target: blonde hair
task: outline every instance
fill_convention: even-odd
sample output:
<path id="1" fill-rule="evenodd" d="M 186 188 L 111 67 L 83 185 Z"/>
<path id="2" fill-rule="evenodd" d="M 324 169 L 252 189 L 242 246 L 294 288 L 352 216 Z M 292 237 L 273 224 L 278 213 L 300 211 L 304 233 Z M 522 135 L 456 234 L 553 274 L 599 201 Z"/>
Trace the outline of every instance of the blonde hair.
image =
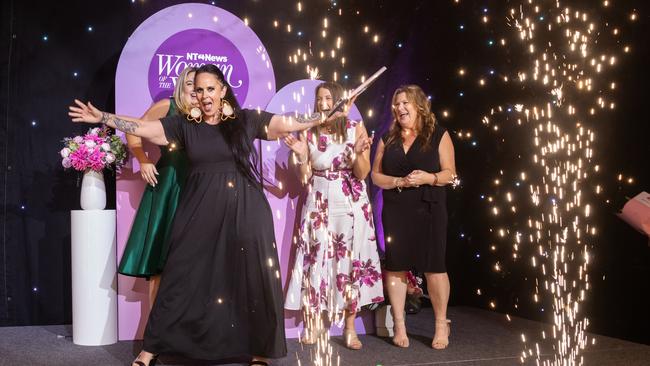
<path id="1" fill-rule="evenodd" d="M 424 151 L 430 149 L 430 143 L 437 121 L 434 114 L 431 110 L 431 105 L 430 101 L 420 87 L 416 85 L 403 85 L 396 89 L 393 95 L 391 104 L 393 119 L 387 138 L 386 145 L 399 141 L 403 141 L 401 136 L 402 128 L 398 122 L 398 113 L 395 107 L 395 103 L 398 95 L 404 93 L 407 99 L 410 103 L 414 104 L 418 115 L 415 125 L 415 132 L 422 145 L 421 150 Z"/>
<path id="2" fill-rule="evenodd" d="M 191 106 L 187 104 L 183 95 L 184 85 L 187 80 L 187 75 L 193 72 L 196 72 L 197 68 L 195 67 L 186 67 L 179 75 L 177 81 L 174 88 L 173 97 L 176 105 L 180 114 L 190 114 Z"/>

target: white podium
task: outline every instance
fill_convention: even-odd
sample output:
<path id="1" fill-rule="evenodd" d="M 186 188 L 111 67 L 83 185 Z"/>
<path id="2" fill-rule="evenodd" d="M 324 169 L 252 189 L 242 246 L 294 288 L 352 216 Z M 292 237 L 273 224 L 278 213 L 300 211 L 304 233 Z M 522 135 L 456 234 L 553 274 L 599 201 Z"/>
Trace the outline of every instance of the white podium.
<path id="1" fill-rule="evenodd" d="M 71 254 L 73 333 L 73 343 L 78 345 L 97 346 L 112 344 L 117 342 L 117 297 L 116 264 L 116 210 L 72 210 L 71 215 Z"/>

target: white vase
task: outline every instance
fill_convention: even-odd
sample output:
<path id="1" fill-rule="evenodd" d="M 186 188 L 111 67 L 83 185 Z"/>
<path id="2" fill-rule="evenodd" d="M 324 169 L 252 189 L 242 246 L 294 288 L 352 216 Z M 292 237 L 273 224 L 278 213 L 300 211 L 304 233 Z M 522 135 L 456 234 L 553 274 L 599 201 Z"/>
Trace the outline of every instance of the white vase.
<path id="1" fill-rule="evenodd" d="M 85 171 L 82 182 L 80 201 L 81 208 L 84 210 L 103 210 L 106 206 L 106 193 L 103 172 L 98 172 L 91 169 Z"/>

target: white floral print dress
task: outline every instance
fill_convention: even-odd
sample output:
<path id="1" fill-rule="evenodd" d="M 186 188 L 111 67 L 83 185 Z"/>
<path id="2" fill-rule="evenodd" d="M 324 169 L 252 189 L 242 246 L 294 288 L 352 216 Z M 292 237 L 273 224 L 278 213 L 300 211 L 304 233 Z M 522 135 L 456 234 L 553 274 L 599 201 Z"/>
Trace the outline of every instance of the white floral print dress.
<path id="1" fill-rule="evenodd" d="M 307 306 L 312 313 L 327 311 L 330 315 L 339 314 L 344 310 L 357 311 L 364 305 L 383 301 L 383 286 L 373 220 L 365 183 L 355 177 L 352 171 L 356 122 L 348 120 L 346 141 L 333 141 L 334 135 L 320 134 L 317 142 L 314 134 L 309 131 L 307 135 L 312 171 L 310 189 L 303 208 L 300 224 L 294 265 L 285 303 L 285 309 L 300 310 Z"/>

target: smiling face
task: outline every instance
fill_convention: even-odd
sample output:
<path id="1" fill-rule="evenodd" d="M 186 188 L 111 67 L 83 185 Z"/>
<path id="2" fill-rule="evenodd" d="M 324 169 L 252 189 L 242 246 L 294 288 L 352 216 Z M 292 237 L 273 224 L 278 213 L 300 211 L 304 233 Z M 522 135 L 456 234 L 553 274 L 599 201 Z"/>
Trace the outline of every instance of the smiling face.
<path id="1" fill-rule="evenodd" d="M 325 112 L 329 111 L 332 107 L 334 103 L 333 97 L 331 91 L 324 87 L 320 87 L 317 92 L 316 99 L 317 112 Z"/>
<path id="2" fill-rule="evenodd" d="M 182 88 L 182 97 L 186 104 L 192 107 L 198 107 L 198 100 L 195 93 L 194 88 L 194 84 L 195 72 L 189 72 L 186 76 Z"/>
<path id="3" fill-rule="evenodd" d="M 204 72 L 197 75 L 194 80 L 194 89 L 199 106 L 202 111 L 206 121 L 211 121 L 220 114 L 219 106 L 221 105 L 221 101 L 225 96 L 228 88 L 216 77 L 218 76 L 205 72 Z"/>
<path id="4" fill-rule="evenodd" d="M 393 106 L 393 113 L 396 120 L 400 125 L 404 129 L 413 129 L 416 127 L 416 123 L 418 119 L 418 114 L 415 103 L 407 98 L 407 94 L 405 92 L 401 92 L 396 95 L 393 99 L 392 108 Z"/>

